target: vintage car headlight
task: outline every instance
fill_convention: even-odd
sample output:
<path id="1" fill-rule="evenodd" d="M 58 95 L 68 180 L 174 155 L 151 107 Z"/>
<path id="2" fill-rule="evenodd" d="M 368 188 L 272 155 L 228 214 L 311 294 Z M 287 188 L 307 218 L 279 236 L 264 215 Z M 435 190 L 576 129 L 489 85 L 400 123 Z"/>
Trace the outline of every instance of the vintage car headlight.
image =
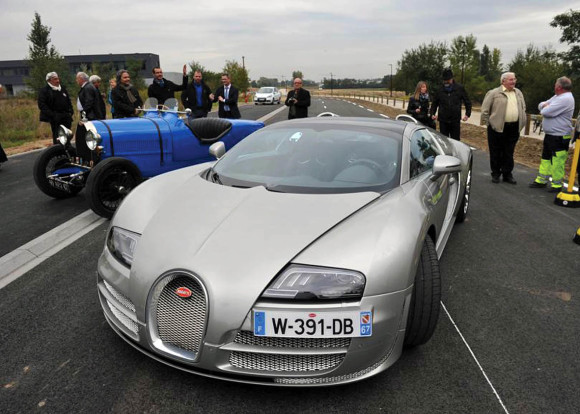
<path id="1" fill-rule="evenodd" d="M 100 135 L 95 131 L 91 130 L 87 130 L 85 138 L 88 148 L 92 151 L 94 151 L 101 142 L 102 140 Z"/>
<path id="2" fill-rule="evenodd" d="M 352 299 L 361 298 L 363 293 L 366 281 L 365 276 L 361 273 L 349 270 L 295 265 L 292 265 L 279 275 L 268 287 L 262 295 L 262 298 L 268 298 L 302 300 L 323 299 L 329 300 L 336 299 Z"/>
<path id="3" fill-rule="evenodd" d="M 122 263 L 129 267 L 132 265 L 135 251 L 141 235 L 118 227 L 112 227 L 107 238 L 107 246 L 111 253 Z"/>
<path id="4" fill-rule="evenodd" d="M 72 139 L 73 135 L 72 131 L 61 124 L 59 127 L 57 139 L 60 144 L 65 145 Z"/>

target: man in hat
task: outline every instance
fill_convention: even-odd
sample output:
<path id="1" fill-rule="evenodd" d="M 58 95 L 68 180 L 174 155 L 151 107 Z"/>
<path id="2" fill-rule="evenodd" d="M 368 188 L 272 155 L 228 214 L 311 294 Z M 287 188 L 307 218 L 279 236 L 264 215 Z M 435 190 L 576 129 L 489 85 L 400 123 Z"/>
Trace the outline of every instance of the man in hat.
<path id="1" fill-rule="evenodd" d="M 438 120 L 440 132 L 444 135 L 456 140 L 460 140 L 460 120 L 467 121 L 471 114 L 471 109 L 472 105 L 464 88 L 461 84 L 455 82 L 453 78 L 453 74 L 450 68 L 443 70 L 443 85 L 434 95 L 430 111 L 431 116 L 433 120 Z M 461 111 L 462 102 L 465 107 L 465 114 L 462 118 Z"/>

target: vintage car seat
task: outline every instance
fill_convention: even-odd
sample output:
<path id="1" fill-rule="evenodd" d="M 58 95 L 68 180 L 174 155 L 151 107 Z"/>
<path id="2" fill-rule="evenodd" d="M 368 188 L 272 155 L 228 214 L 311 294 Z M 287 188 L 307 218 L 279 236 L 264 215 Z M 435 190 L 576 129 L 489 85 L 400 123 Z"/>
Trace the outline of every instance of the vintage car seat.
<path id="1" fill-rule="evenodd" d="M 186 124 L 203 145 L 210 145 L 218 141 L 232 129 L 232 123 L 226 119 L 216 118 L 200 118 L 196 119 L 189 119 Z"/>

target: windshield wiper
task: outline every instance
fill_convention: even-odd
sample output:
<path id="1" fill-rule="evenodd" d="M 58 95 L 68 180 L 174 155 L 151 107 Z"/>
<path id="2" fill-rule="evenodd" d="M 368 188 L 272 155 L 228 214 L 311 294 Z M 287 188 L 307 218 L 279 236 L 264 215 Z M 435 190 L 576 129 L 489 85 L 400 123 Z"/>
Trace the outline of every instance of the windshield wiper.
<path id="1" fill-rule="evenodd" d="M 223 185 L 223 184 L 219 177 L 219 174 L 212 169 L 211 172 L 212 170 L 211 176 L 212 182 L 217 183 L 221 185 Z"/>

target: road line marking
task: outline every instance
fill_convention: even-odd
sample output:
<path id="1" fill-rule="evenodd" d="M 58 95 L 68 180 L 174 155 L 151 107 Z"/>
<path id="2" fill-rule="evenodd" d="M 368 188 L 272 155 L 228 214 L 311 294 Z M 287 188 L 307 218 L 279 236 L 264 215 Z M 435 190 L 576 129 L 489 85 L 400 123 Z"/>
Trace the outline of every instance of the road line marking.
<path id="1" fill-rule="evenodd" d="M 367 108 L 367 111 L 372 112 L 374 113 L 375 111 L 371 109 Z"/>
<path id="2" fill-rule="evenodd" d="M 389 116 L 382 114 L 378 114 L 381 116 L 385 118 L 390 119 L 390 117 Z"/>
<path id="3" fill-rule="evenodd" d="M 256 121 L 263 122 L 264 122 L 268 120 L 280 112 L 286 109 L 286 106 L 283 106 L 265 115 Z"/>
<path id="4" fill-rule="evenodd" d="M 108 220 L 97 215 L 90 210 L 88 210 L 66 222 L 18 248 L 0 258 L 0 290 L 4 287 L 78 239 Z"/>
<path id="5" fill-rule="evenodd" d="M 505 413 L 510 414 L 503 402 L 501 398 L 489 379 L 471 348 L 465 339 L 458 327 L 449 313 L 441 300 L 441 304 L 446 314 L 460 336 L 465 345 L 469 351 L 472 357 L 475 361 L 480 370 L 502 407 Z"/>

